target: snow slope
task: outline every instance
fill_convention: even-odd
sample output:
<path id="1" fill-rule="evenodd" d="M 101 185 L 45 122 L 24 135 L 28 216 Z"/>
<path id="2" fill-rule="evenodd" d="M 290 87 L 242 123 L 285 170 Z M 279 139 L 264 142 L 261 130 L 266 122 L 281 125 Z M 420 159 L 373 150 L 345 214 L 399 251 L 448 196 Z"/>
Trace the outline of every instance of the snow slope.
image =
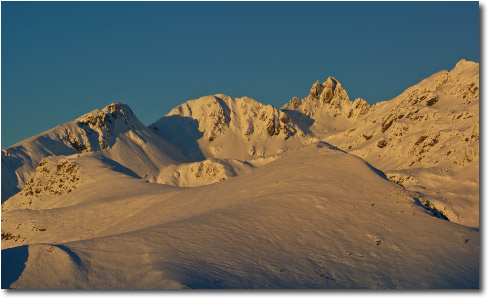
<path id="1" fill-rule="evenodd" d="M 282 155 L 279 159 L 253 170 L 252 174 L 241 175 L 215 184 L 190 188 L 182 188 L 149 183 L 121 173 L 101 169 L 100 164 L 85 164 L 88 173 L 97 172 L 97 179 L 61 196 L 72 201 L 75 205 L 50 205 L 43 209 L 10 211 L 2 214 L 2 255 L 17 256 L 11 268 L 22 268 L 20 275 L 10 278 L 12 288 L 45 289 L 95 288 L 99 289 L 176 288 L 477 288 L 479 275 L 479 232 L 433 216 L 400 186 L 387 180 L 383 174 L 359 158 L 321 142 Z"/>
<path id="2" fill-rule="evenodd" d="M 138 120 L 130 108 L 126 104 L 114 103 L 101 110 L 95 110 L 80 117 L 50 130 L 20 142 L 2 151 L 2 202 L 21 190 L 36 168 L 41 160 L 49 156 L 71 155 L 88 152 L 95 152 L 129 168 L 140 176 L 155 182 L 161 168 L 170 164 L 187 161 L 185 157 L 175 149 L 173 145 L 158 137 Z"/>

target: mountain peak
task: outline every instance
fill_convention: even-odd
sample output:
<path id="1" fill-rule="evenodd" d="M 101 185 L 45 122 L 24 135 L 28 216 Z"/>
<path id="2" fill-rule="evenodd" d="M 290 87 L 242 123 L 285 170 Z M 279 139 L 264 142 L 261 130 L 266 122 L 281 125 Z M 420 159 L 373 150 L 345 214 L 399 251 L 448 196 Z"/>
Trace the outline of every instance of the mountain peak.
<path id="1" fill-rule="evenodd" d="M 465 59 L 461 59 L 450 72 L 452 74 L 450 75 L 455 75 L 459 77 L 464 77 L 469 80 L 470 80 L 474 78 L 479 84 L 479 63 L 473 61 L 469 61 Z"/>
<path id="2" fill-rule="evenodd" d="M 129 106 L 120 102 L 113 102 L 101 110 L 102 112 L 107 113 L 113 113 L 118 112 L 123 115 L 129 115 L 133 114 L 133 112 Z"/>
<path id="3" fill-rule="evenodd" d="M 306 135 L 289 114 L 271 105 L 265 105 L 249 97 L 235 98 L 221 94 L 217 94 L 191 100 L 175 108 L 168 114 L 149 126 L 161 137 L 176 144 L 189 159 L 197 161 L 210 157 L 219 156 L 219 158 L 234 158 L 242 160 L 274 155 L 290 148 L 301 142 L 295 135 L 302 136 Z"/>
<path id="4" fill-rule="evenodd" d="M 115 128 L 114 126 L 121 126 L 116 124 L 121 122 L 130 129 L 131 128 L 137 127 L 142 125 L 128 105 L 119 102 L 115 102 L 110 104 L 101 110 L 97 109 L 82 116 L 76 119 L 75 121 L 79 127 L 88 126 L 92 130 L 97 130 L 101 129 L 105 131 L 105 132 L 109 132 Z"/>
<path id="5" fill-rule="evenodd" d="M 118 102 L 114 102 L 101 110 L 99 109 L 94 110 L 74 120 L 77 128 L 66 129 L 66 137 L 63 133 L 62 139 L 66 139 L 69 144 L 80 151 L 95 151 L 99 149 L 104 149 L 113 145 L 118 134 L 127 132 L 132 129 L 143 128 L 144 126 L 135 115 L 129 106 Z"/>
<path id="6" fill-rule="evenodd" d="M 464 64 L 468 61 L 465 59 L 461 59 L 456 65 L 456 66 L 462 64 Z"/>
<path id="7" fill-rule="evenodd" d="M 339 104 L 343 102 L 349 102 L 349 97 L 339 81 L 333 77 L 328 77 L 326 81 L 322 83 L 322 84 L 318 81 L 313 84 L 309 94 L 308 98 L 312 100 L 318 100 L 322 104 Z"/>
<path id="8" fill-rule="evenodd" d="M 367 102 L 362 99 L 358 99 L 353 103 L 349 98 L 348 94 L 341 84 L 336 78 L 329 76 L 326 81 L 323 82 L 317 81 L 313 84 L 308 96 L 302 99 L 295 97 L 287 104 L 282 108 L 298 111 L 313 119 L 327 115 L 331 116 L 335 118 L 339 117 L 344 118 L 355 118 L 360 117 L 368 113 L 371 107 Z"/>
<path id="9" fill-rule="evenodd" d="M 457 61 L 455 68 L 460 67 L 466 67 L 479 66 L 479 63 L 472 61 L 467 60 L 465 59 L 461 59 L 458 63 Z"/>
<path id="10" fill-rule="evenodd" d="M 309 98 L 315 100 L 320 99 L 321 102 L 326 103 L 331 103 L 335 98 L 336 100 L 332 103 L 338 103 L 344 101 L 349 101 L 349 98 L 346 92 L 338 80 L 333 77 L 328 77 L 327 80 L 322 83 L 321 84 L 318 80 L 313 84 L 309 94 Z"/>

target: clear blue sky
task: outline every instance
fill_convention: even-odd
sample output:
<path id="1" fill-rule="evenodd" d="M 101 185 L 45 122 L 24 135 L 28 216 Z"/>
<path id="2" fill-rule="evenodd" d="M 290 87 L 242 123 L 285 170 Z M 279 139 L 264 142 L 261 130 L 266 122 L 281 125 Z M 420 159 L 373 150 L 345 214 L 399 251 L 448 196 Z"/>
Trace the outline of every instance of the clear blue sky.
<path id="1" fill-rule="evenodd" d="M 316 80 L 324 81 L 328 76 L 334 76 L 343 84 L 351 99 L 362 97 L 370 103 L 391 99 L 413 84 L 442 69 L 451 69 L 462 58 L 479 62 L 479 8 L 477 2 L 416 2 L 396 3 L 374 2 L 370 3 L 344 2 L 230 2 L 226 3 L 178 2 L 78 2 L 72 3 L 2 2 L 1 21 L 1 117 L 1 139 L 3 148 L 115 101 L 129 104 L 142 122 L 149 125 L 183 102 L 209 94 L 222 93 L 235 97 L 249 96 L 263 103 L 281 107 L 294 96 L 305 97 Z"/>

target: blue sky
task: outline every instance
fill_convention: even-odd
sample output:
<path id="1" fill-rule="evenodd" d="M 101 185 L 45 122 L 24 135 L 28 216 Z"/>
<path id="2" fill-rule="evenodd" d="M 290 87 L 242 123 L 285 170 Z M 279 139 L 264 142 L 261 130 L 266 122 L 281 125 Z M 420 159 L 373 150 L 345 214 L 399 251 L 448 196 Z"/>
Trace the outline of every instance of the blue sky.
<path id="1" fill-rule="evenodd" d="M 144 124 L 149 125 L 183 102 L 209 94 L 222 93 L 235 97 L 249 96 L 263 103 L 281 107 L 294 96 L 305 97 L 316 80 L 324 81 L 331 75 L 340 81 L 352 99 L 362 97 L 370 103 L 391 99 L 413 84 L 442 69 L 451 69 L 462 58 L 479 62 L 479 13 L 478 2 L 256 2 L 66 2 L 2 2 L 1 23 L 1 117 L 1 134 L 2 148 L 71 120 L 96 108 L 102 108 L 114 101 L 120 101 L 129 105 Z"/>

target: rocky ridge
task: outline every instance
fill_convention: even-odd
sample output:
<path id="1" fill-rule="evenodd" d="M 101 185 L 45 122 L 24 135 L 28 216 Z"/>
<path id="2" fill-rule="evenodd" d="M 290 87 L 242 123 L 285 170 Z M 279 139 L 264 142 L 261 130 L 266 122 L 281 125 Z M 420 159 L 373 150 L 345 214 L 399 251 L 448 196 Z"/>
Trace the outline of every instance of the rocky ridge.
<path id="1" fill-rule="evenodd" d="M 342 134 L 324 138 L 342 149 L 350 151 L 366 159 L 383 168 L 387 168 L 380 159 L 384 161 L 392 167 L 400 169 L 418 166 L 427 167 L 437 166 L 441 163 L 455 164 L 461 166 L 468 164 L 479 156 L 479 64 L 461 60 L 452 71 L 442 71 L 409 88 L 397 97 L 389 101 L 376 104 L 371 112 L 355 125 Z"/>

